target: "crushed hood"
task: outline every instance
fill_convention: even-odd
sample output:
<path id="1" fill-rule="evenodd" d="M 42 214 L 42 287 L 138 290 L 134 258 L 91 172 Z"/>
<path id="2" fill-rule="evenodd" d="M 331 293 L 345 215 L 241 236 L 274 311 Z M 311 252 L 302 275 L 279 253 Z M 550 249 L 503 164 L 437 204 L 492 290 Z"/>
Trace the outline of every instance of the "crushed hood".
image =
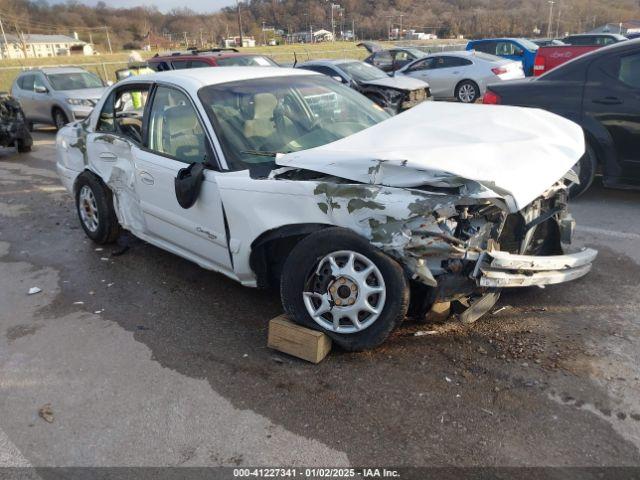
<path id="1" fill-rule="evenodd" d="M 303 151 L 280 155 L 275 159 L 278 165 L 317 171 L 357 182 L 400 187 L 415 187 L 423 185 L 456 187 L 474 181 L 505 199 L 511 211 L 520 210 L 543 193 L 566 174 L 581 157 L 585 149 L 582 129 L 577 124 L 544 110 L 506 106 L 470 105 L 439 102 L 426 102 L 369 128 L 335 142 Z"/>
<path id="2" fill-rule="evenodd" d="M 379 79 L 359 82 L 366 85 L 372 85 L 386 87 L 401 90 L 414 90 L 427 88 L 428 84 L 421 80 L 406 76 L 401 76 L 395 77 L 384 77 Z"/>

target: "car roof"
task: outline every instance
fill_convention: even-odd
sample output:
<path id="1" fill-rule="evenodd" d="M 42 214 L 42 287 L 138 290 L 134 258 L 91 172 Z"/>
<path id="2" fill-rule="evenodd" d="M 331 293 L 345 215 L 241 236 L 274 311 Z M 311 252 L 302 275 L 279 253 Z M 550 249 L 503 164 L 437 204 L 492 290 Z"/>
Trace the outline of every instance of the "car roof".
<path id="1" fill-rule="evenodd" d="M 492 41 L 517 41 L 526 40 L 525 38 L 515 37 L 497 37 L 495 38 L 488 38 L 475 40 L 471 40 L 470 43 L 474 43 Z"/>
<path id="2" fill-rule="evenodd" d="M 627 38 L 622 35 L 614 33 L 607 32 L 604 32 L 600 33 L 591 33 L 575 34 L 571 34 L 564 37 L 565 38 L 586 37 L 593 37 L 602 36 L 620 38 Z"/>
<path id="3" fill-rule="evenodd" d="M 21 75 L 36 72 L 41 72 L 47 74 L 55 74 L 72 73 L 85 72 L 88 71 L 80 67 L 43 67 L 27 70 L 21 73 Z"/>
<path id="4" fill-rule="evenodd" d="M 117 85 L 147 81 L 170 83 L 190 89 L 196 90 L 204 86 L 219 84 L 236 81 L 248 80 L 256 78 L 263 78 L 289 76 L 321 75 L 315 72 L 290 68 L 274 67 L 230 66 L 228 67 L 219 67 L 173 70 L 129 77 L 120 81 Z"/>
<path id="5" fill-rule="evenodd" d="M 309 66 L 338 66 L 342 64 L 351 63 L 365 63 L 361 61 L 356 59 L 316 59 L 318 60 L 313 60 L 305 62 L 301 64 L 297 65 L 298 67 Z"/>
<path id="6" fill-rule="evenodd" d="M 264 56 L 266 55 L 255 53 L 249 53 L 226 51 L 217 52 L 214 51 L 210 52 L 198 52 L 200 53 L 183 52 L 175 54 L 170 53 L 160 54 L 149 59 L 148 59 L 149 62 L 170 60 L 184 60 L 195 59 L 210 58 L 247 57 Z"/>

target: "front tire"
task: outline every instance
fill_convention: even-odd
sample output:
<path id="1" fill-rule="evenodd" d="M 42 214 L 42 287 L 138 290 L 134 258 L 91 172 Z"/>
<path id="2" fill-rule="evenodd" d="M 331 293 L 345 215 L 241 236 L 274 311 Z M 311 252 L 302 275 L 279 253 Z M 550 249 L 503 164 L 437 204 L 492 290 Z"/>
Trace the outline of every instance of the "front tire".
<path id="1" fill-rule="evenodd" d="M 80 175 L 77 181 L 76 188 L 76 208 L 81 225 L 87 236 L 96 243 L 101 244 L 111 243 L 117 240 L 120 233 L 120 228 L 113 204 L 113 199 L 111 191 L 96 177 L 92 173 L 85 172 Z"/>
<path id="2" fill-rule="evenodd" d="M 299 242 L 289 255 L 284 265 L 281 281 L 281 297 L 285 312 L 297 323 L 323 332 L 330 336 L 336 344 L 349 351 L 358 351 L 373 348 L 381 344 L 402 321 L 406 315 L 409 302 L 409 285 L 401 266 L 394 260 L 373 246 L 365 239 L 348 230 L 334 227 L 325 229 L 310 235 Z"/>
<path id="3" fill-rule="evenodd" d="M 455 96 L 458 101 L 462 103 L 474 103 L 480 96 L 480 91 L 478 85 L 474 82 L 470 80 L 464 80 L 457 85 L 455 91 Z"/>
<path id="4" fill-rule="evenodd" d="M 62 110 L 58 108 L 54 108 L 52 115 L 53 115 L 53 122 L 56 129 L 59 130 L 63 128 L 69 121 L 66 115 Z"/>

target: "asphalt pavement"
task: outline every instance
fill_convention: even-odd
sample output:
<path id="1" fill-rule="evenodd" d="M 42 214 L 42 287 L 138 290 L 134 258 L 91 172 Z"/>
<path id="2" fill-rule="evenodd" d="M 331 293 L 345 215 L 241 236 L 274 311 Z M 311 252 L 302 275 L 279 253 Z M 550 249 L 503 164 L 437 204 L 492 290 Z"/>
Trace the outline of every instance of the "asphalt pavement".
<path id="1" fill-rule="evenodd" d="M 103 249 L 88 240 L 79 225 L 71 197 L 62 189 L 55 172 L 54 133 L 36 132 L 34 152 L 22 156 L 9 149 L 0 150 L 0 466 L 297 466 L 449 466 L 577 466 L 640 465 L 640 227 L 638 212 L 640 192 L 603 189 L 597 184 L 571 207 L 578 222 L 576 244 L 596 247 L 600 253 L 589 276 L 569 284 L 504 293 L 494 312 L 469 327 L 453 321 L 440 325 L 404 324 L 380 349 L 356 354 L 334 350 L 320 365 L 312 365 L 266 348 L 267 322 L 282 311 L 277 292 L 250 289 L 129 236 Z M 31 287 L 42 290 L 29 296 Z"/>

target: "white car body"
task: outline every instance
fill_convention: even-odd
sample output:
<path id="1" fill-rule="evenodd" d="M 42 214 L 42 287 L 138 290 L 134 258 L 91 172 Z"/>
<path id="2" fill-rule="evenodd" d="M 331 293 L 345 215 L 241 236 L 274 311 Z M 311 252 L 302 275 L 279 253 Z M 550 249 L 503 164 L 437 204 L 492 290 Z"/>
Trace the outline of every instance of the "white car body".
<path id="1" fill-rule="evenodd" d="M 430 54 L 407 65 L 395 73 L 396 76 L 407 76 L 423 80 L 429 84 L 432 95 L 435 99 L 447 99 L 456 97 L 456 87 L 465 80 L 473 81 L 478 87 L 480 96 L 484 95 L 487 85 L 510 80 L 521 79 L 525 77 L 521 62 L 508 60 L 495 56 L 473 51 L 454 51 Z M 444 67 L 437 64 L 438 60 L 444 63 Z M 455 66 L 445 66 L 449 63 L 455 63 Z M 495 71 L 491 69 L 500 69 Z"/>
<path id="2" fill-rule="evenodd" d="M 521 214 L 529 222 L 540 216 L 542 204 L 564 189 L 561 180 L 585 151 L 582 130 L 572 122 L 544 111 L 511 107 L 426 103 L 360 132 L 323 146 L 276 157 L 278 168 L 258 178 L 248 170 L 230 171 L 219 139 L 197 95 L 203 86 L 258 78 L 321 75 L 297 69 L 230 67 L 174 71 L 124 80 L 110 90 L 144 82 L 175 86 L 188 94 L 198 112 L 219 163 L 218 170 L 207 169 L 198 200 L 192 208 L 184 209 L 177 204 L 173 180 L 186 163 L 164 157 L 115 135 L 107 139 L 95 129 L 106 95 L 85 122 L 68 125 L 57 134 L 57 170 L 64 186 L 75 195 L 77 178 L 84 171 L 93 172 L 112 192 L 119 225 L 148 242 L 194 262 L 207 269 L 218 271 L 249 287 L 263 285 L 252 257 L 260 243 L 289 230 L 305 235 L 322 226 L 336 226 L 351 230 L 401 263 L 411 277 L 433 287 L 444 272 L 443 261 L 455 250 L 457 257 L 478 263 L 473 281 L 479 286 L 497 287 L 563 282 L 586 274 L 596 253 L 590 250 L 573 254 L 542 257 L 512 254 L 502 251 L 492 261 L 493 248 L 451 246 L 441 232 L 434 235 L 445 240 L 429 241 L 414 233 L 414 228 L 439 232 L 447 218 L 457 215 L 455 205 L 490 204 L 507 214 Z M 562 211 L 556 214 L 561 230 L 572 229 L 572 219 Z M 522 276 L 522 270 L 510 266 L 525 262 L 531 275 Z M 419 253 L 432 247 L 447 251 L 440 255 Z M 299 172 L 316 171 L 315 179 L 298 178 Z"/>

